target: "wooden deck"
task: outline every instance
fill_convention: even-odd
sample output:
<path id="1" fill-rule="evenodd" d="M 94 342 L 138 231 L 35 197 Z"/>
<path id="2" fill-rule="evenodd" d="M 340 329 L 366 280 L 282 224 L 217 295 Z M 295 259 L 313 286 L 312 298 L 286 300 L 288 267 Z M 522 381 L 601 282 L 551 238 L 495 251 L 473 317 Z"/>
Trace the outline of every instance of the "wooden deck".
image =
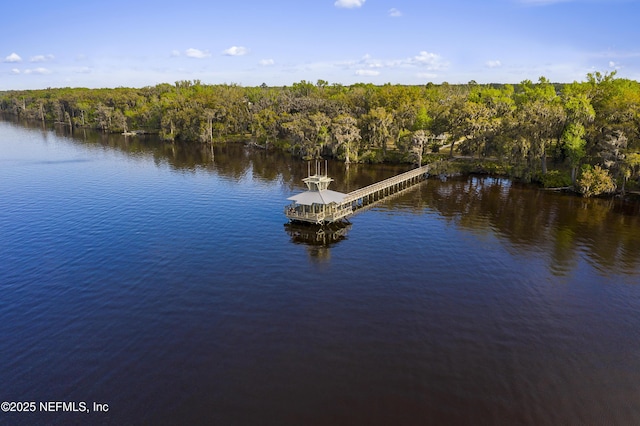
<path id="1" fill-rule="evenodd" d="M 353 214 L 353 210 L 349 204 L 342 203 L 336 207 L 331 207 L 324 210 L 313 211 L 309 212 L 296 210 L 290 206 L 285 207 L 285 214 L 289 219 L 294 221 L 312 223 L 316 224 L 331 223 L 337 222 Z"/>
<path id="2" fill-rule="evenodd" d="M 285 207 L 284 212 L 287 217 L 294 222 L 311 223 L 320 225 L 340 222 L 352 215 L 358 210 L 405 190 L 425 179 L 431 166 L 427 165 L 400 174 L 346 194 L 339 202 L 310 202 L 306 199 L 302 206 L 296 203 L 297 196 L 288 198 L 294 200 L 293 204 Z M 305 183 L 323 180 L 327 184 L 321 188 L 326 189 L 331 179 L 325 176 L 321 176 L 316 174 L 305 179 Z M 321 191 L 309 191 L 300 195 L 305 196 L 316 193 Z M 319 185 L 308 185 L 310 189 L 314 188 Z"/>
<path id="3" fill-rule="evenodd" d="M 379 201 L 388 196 L 408 188 L 421 181 L 425 178 L 429 171 L 430 165 L 426 165 L 403 173 L 373 184 L 348 193 L 343 201 L 342 206 L 350 206 L 352 211 L 354 211 L 371 203 Z"/>

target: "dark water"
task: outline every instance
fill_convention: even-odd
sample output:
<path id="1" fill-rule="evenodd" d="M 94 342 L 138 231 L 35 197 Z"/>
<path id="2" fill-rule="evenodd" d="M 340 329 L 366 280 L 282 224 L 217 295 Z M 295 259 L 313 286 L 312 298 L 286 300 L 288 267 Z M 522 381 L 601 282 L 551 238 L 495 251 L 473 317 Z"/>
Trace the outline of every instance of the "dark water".
<path id="1" fill-rule="evenodd" d="M 249 150 L 240 145 L 218 146 L 212 156 L 209 148 L 165 145 L 151 138 L 110 137 L 77 131 L 72 139 L 59 131 L 40 130 L 0 121 L 0 401 L 37 402 L 36 413 L 0 413 L 0 424 L 218 424 L 222 425 L 453 424 L 640 424 L 640 204 L 589 200 L 528 188 L 497 179 L 431 180 L 352 218 L 352 226 L 323 236 L 304 230 L 284 228 L 286 198 L 301 189 L 307 166 L 284 155 Z M 401 167 L 352 165 L 347 173 L 341 164 L 329 163 L 336 190 L 349 191 L 405 170 Z M 40 402 L 108 403 L 109 412 L 42 412 Z"/>

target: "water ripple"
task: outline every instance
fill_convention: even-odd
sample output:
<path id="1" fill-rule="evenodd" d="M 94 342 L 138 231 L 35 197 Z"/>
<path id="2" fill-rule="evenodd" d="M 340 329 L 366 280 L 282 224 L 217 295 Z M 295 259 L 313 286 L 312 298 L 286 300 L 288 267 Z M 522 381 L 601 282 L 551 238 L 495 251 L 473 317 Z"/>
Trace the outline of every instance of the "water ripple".
<path id="1" fill-rule="evenodd" d="M 5 399 L 107 401 L 114 409 L 105 423 L 201 423 L 204 417 L 218 424 L 257 424 L 269 419 L 278 424 L 410 424 L 421 418 L 437 424 L 466 423 L 555 424 L 588 423 L 595 418 L 611 424 L 636 424 L 640 418 L 637 408 L 640 341 L 640 295 L 636 217 L 627 215 L 623 221 L 602 204 L 545 194 L 501 180 L 466 180 L 428 181 L 353 218 L 345 238 L 326 246 L 301 244 L 285 232 L 282 208 L 306 171 L 306 165 L 244 150 L 238 160 L 221 146 L 212 164 L 191 164 L 176 151 L 163 158 L 157 151 L 132 153 L 0 123 L 0 147 L 6 154 L 0 173 L 0 352 Z M 361 165 L 340 173 L 354 186 L 354 175 L 366 172 L 370 181 L 395 171 Z M 18 423 L 78 423 L 79 416 L 10 417 Z"/>

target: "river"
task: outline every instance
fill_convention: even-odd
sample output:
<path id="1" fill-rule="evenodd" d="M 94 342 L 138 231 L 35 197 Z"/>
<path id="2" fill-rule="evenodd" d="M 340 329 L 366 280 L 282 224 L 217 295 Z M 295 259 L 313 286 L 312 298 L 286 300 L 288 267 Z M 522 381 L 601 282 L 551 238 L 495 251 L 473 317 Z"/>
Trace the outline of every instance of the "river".
<path id="1" fill-rule="evenodd" d="M 14 403 L 10 412 L 0 412 L 0 424 L 195 424 L 246 425 L 529 424 L 640 424 L 640 204 L 636 201 L 585 199 L 488 177 L 428 180 L 353 217 L 347 227 L 324 233 L 285 226 L 286 198 L 303 189 L 308 164 L 284 155 L 227 143 L 210 147 L 165 144 L 151 136 L 133 137 L 33 127 L 0 120 L 0 400 Z M 328 164 L 334 190 L 347 192 L 406 170 L 406 166 Z"/>

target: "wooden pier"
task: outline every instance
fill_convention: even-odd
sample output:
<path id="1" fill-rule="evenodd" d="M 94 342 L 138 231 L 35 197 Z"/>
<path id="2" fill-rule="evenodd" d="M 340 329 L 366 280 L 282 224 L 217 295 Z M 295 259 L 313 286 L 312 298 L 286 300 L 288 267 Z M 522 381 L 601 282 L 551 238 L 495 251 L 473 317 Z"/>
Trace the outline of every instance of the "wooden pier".
<path id="1" fill-rule="evenodd" d="M 359 209 L 397 193 L 414 185 L 425 179 L 431 166 L 426 165 L 345 194 L 328 190 L 328 185 L 333 180 L 326 175 L 319 174 L 311 175 L 303 180 L 308 187 L 308 191 L 288 198 L 294 202 L 285 208 L 285 214 L 291 222 L 303 222 L 317 224 L 327 224 L 343 220 L 354 214 Z"/>
<path id="2" fill-rule="evenodd" d="M 408 188 L 425 179 L 429 171 L 430 166 L 427 165 L 414 169 L 348 193 L 343 201 L 343 204 L 350 204 L 354 211 L 371 203 L 379 201 L 386 197 Z"/>

